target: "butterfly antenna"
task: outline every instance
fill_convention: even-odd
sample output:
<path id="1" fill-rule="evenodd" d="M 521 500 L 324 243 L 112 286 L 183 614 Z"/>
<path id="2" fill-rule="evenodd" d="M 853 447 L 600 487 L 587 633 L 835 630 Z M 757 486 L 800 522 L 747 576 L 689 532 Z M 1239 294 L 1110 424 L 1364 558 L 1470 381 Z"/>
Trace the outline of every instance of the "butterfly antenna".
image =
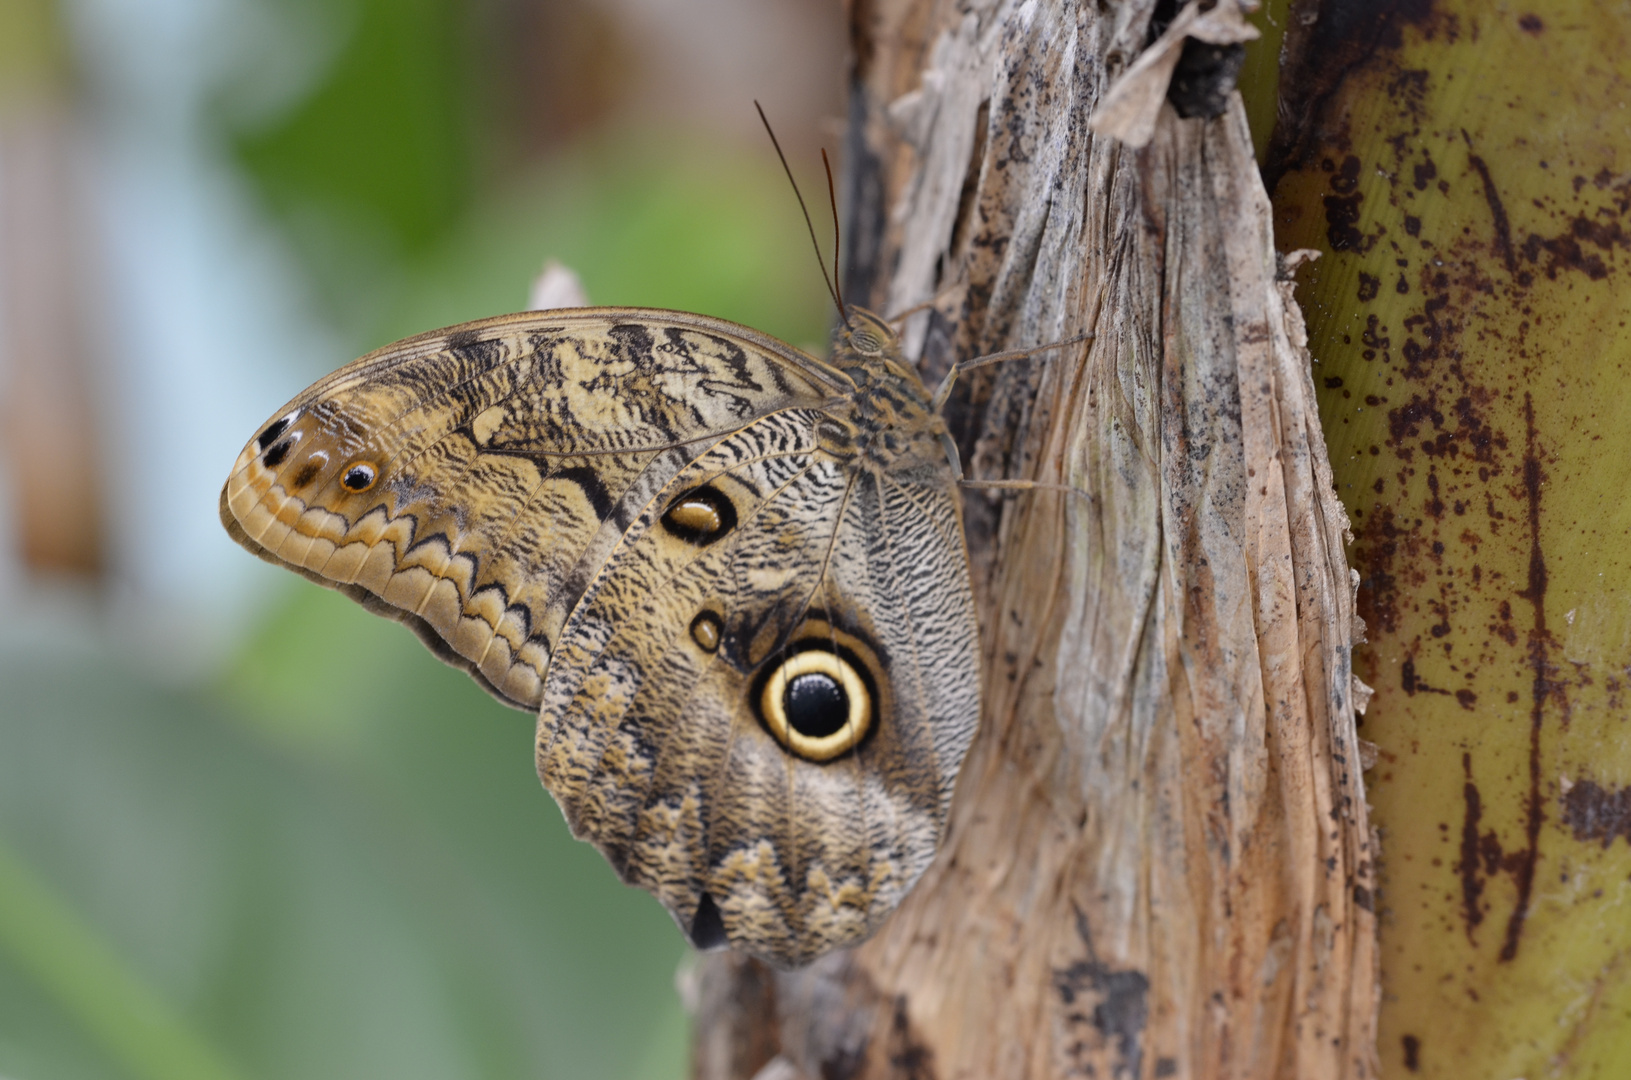
<path id="1" fill-rule="evenodd" d="M 834 255 L 832 280 L 836 299 L 841 315 L 848 324 L 841 292 L 840 249 L 841 235 L 833 174 L 826 151 L 824 147 L 821 152 L 829 190 L 829 197 L 834 230 Z"/>
<path id="2" fill-rule="evenodd" d="M 760 104 L 755 100 L 755 107 L 778 155 L 787 177 L 794 191 L 804 217 L 810 237 L 818 255 L 818 262 L 830 295 L 838 308 L 841 319 L 848 325 L 848 319 L 839 294 L 827 272 L 824 260 L 820 254 L 819 245 L 807 207 L 777 138 Z"/>

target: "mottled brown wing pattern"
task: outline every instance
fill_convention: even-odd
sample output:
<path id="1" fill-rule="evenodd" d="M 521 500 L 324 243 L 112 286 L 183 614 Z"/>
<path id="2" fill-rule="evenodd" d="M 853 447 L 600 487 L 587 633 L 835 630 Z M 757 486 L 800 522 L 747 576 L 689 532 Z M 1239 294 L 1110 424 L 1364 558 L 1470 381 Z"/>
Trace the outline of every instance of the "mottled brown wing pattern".
<path id="1" fill-rule="evenodd" d="M 718 444 L 675 477 L 671 492 L 712 491 L 728 502 L 734 524 L 713 543 L 669 529 L 662 498 L 631 526 L 568 622 L 546 684 L 539 728 L 539 769 L 578 835 L 595 842 L 626 880 L 654 892 L 700 944 L 714 936 L 783 965 L 795 965 L 871 934 L 932 860 L 961 761 L 978 717 L 978 684 L 973 611 L 957 509 L 949 475 L 895 479 L 838 459 L 813 442 L 814 416 L 788 411 L 764 418 Z M 856 664 L 875 712 L 871 727 L 852 749 L 834 760 L 811 761 L 789 753 L 766 725 L 759 696 L 767 674 L 806 647 L 844 653 Z M 691 628 L 712 617 L 720 631 L 699 641 Z"/>
<path id="2" fill-rule="evenodd" d="M 221 494 L 222 522 L 242 545 L 413 627 L 441 657 L 466 669 L 504 702 L 535 709 L 550 650 L 578 593 L 625 526 L 684 463 L 718 437 L 779 408 L 825 404 L 849 384 L 817 361 L 755 331 L 699 316 L 637 309 L 588 309 L 503 317 L 403 341 L 344 367 L 294 400 L 242 451 Z"/>
<path id="3" fill-rule="evenodd" d="M 657 895 L 698 946 L 730 944 L 787 967 L 860 940 L 875 930 L 932 861 L 979 714 L 977 631 L 952 463 L 944 450 L 945 428 L 881 319 L 852 310 L 831 365 L 748 329 L 701 316 L 636 309 L 581 309 L 503 317 L 406 340 L 345 367 L 292 401 L 242 451 L 221 495 L 222 521 L 243 546 L 409 625 L 436 651 L 511 705 L 538 709 L 538 770 L 578 836 L 595 842 L 624 879 Z"/>

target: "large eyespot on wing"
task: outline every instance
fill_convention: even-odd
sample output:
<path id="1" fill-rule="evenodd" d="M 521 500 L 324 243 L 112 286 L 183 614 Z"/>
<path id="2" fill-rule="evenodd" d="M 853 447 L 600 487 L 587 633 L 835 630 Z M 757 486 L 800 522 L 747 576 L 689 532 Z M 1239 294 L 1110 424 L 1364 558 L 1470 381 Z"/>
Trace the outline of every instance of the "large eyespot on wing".
<path id="1" fill-rule="evenodd" d="M 656 894 L 688 934 L 721 928 L 728 943 L 781 966 L 795 965 L 871 934 L 932 860 L 978 711 L 976 628 L 953 489 L 885 483 L 822 452 L 808 417 L 782 413 L 749 425 L 688 465 L 623 537 L 564 629 L 546 681 L 539 723 L 539 769 L 578 836 L 595 842 L 625 879 Z"/>
<path id="2" fill-rule="evenodd" d="M 761 723 L 784 749 L 800 759 L 823 764 L 856 750 L 872 734 L 879 707 L 878 683 L 884 676 L 869 647 L 850 634 L 817 623 L 801 630 L 793 642 L 763 665 L 748 699 Z"/>
<path id="3" fill-rule="evenodd" d="M 500 700 L 535 709 L 553 641 L 584 584 L 584 553 L 610 549 L 621 530 L 684 463 L 717 437 L 768 411 L 826 402 L 842 389 L 842 377 L 786 345 L 717 319 L 642 310 L 588 309 L 505 317 L 408 339 L 355 362 L 314 385 L 261 427 L 241 453 L 221 493 L 221 515 L 230 534 L 247 549 L 411 626 L 441 658 L 464 668 Z"/>

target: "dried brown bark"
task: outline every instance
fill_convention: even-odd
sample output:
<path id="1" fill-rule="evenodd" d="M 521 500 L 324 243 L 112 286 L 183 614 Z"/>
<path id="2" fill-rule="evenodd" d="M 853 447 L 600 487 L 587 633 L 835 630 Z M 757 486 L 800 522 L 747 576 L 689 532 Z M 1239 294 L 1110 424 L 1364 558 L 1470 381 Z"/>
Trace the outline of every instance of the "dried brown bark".
<path id="1" fill-rule="evenodd" d="M 942 857 L 881 933 L 862 947 L 787 974 L 732 956 L 707 957 L 700 972 L 695 1070 L 698 1077 L 1372 1077 L 1376 990 L 1371 848 L 1353 724 L 1353 586 L 1314 401 L 1300 314 L 1278 269 L 1265 198 L 1238 97 L 1218 119 L 1185 121 L 1164 105 L 1142 149 L 1091 132 L 1087 120 L 1145 47 L 1153 1 L 1103 6 L 1037 1 L 858 0 L 851 12 L 854 64 L 847 164 L 850 296 L 878 310 L 896 311 L 939 295 L 939 305 L 908 323 L 906 346 L 932 380 L 956 359 L 1097 333 L 1088 345 L 978 370 L 948 408 L 971 475 L 1070 485 L 1082 494 L 968 492 L 964 509 L 983 616 L 986 715 L 961 779 Z"/>

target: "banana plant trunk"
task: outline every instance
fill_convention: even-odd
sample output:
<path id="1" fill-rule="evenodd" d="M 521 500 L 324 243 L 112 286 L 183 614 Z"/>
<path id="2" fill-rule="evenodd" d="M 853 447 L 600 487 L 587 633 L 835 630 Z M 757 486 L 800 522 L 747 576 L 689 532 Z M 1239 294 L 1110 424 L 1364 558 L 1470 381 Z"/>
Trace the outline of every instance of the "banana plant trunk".
<path id="1" fill-rule="evenodd" d="M 946 410 L 970 480 L 1034 480 L 1030 490 L 966 489 L 964 515 L 982 617 L 984 713 L 938 861 L 883 930 L 863 946 L 787 973 L 727 953 L 705 956 L 695 976 L 695 1075 L 703 1078 L 1372 1077 L 1377 996 L 1373 856 L 1353 714 L 1367 691 L 1352 678 L 1354 577 L 1343 556 L 1348 520 L 1333 494 L 1300 315 L 1272 238 L 1271 218 L 1240 99 L 1226 85 L 1243 26 L 1235 0 L 1157 13 L 1157 2 L 855 0 L 850 9 L 853 69 L 845 161 L 846 299 L 888 314 L 928 304 L 905 322 L 905 345 L 931 386 L 956 360 L 1094 335 L 1080 343 L 972 371 Z M 1206 57 L 1182 117 L 1167 93 L 1188 32 Z"/>

